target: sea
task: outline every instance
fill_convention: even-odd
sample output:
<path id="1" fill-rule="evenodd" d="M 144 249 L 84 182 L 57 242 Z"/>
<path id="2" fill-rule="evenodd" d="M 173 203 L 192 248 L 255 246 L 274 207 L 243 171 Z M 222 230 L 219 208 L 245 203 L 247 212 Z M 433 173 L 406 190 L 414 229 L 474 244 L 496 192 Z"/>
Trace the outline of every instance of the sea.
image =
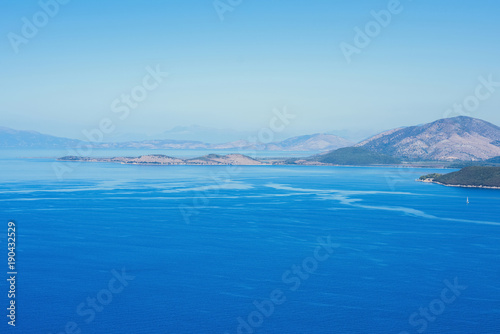
<path id="1" fill-rule="evenodd" d="M 500 190 L 448 187 L 414 181 L 421 175 L 452 170 L 382 167 L 282 166 L 148 166 L 101 163 L 58 162 L 53 158 L 69 154 L 51 150 L 1 150 L 0 155 L 0 258 L 4 260 L 0 298 L 0 333 L 88 334 L 221 333 L 385 333 L 403 334 L 416 333 L 500 333 Z M 7 233 L 10 221 L 15 223 L 15 298 L 10 298 Z M 188 151 L 101 151 L 92 152 L 94 156 L 134 156 L 150 153 L 187 157 L 204 153 Z M 15 327 L 8 323 L 11 300 L 15 300 Z M 305 152 L 271 152 L 265 156 L 299 155 Z"/>

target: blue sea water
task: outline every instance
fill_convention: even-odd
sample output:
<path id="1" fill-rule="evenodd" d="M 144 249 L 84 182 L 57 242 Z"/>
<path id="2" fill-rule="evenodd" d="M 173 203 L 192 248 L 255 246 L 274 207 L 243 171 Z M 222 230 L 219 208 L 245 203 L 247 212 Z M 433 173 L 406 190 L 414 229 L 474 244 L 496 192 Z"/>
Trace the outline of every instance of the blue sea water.
<path id="1" fill-rule="evenodd" d="M 61 181 L 55 176 L 52 158 L 29 159 L 6 153 L 0 159 L 0 210 L 5 232 L 0 233 L 7 277 L 7 222 L 13 218 L 17 225 L 16 329 L 7 325 L 7 283 L 2 279 L 2 333 L 323 333 L 500 333 L 500 190 L 454 188 L 414 182 L 419 176 L 437 170 L 392 168 L 259 166 L 251 167 L 186 166 L 142 166 L 99 163 L 72 163 Z"/>

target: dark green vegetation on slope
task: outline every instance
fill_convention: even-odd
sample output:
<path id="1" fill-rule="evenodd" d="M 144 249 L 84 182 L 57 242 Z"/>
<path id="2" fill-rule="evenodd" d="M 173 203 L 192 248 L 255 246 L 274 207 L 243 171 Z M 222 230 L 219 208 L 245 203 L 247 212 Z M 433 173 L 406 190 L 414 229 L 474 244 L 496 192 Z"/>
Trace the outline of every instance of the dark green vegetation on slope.
<path id="1" fill-rule="evenodd" d="M 359 147 L 350 147 L 346 148 L 343 148 L 330 152 L 326 154 L 314 157 L 313 160 L 324 163 L 340 165 L 379 165 L 398 164 L 402 162 L 399 159 L 386 155 L 370 151 L 366 149 Z"/>
<path id="2" fill-rule="evenodd" d="M 449 165 L 449 168 L 462 168 L 474 166 L 483 166 L 496 167 L 500 167 L 500 156 L 486 160 L 482 161 L 465 161 L 455 162 Z"/>
<path id="3" fill-rule="evenodd" d="M 424 180 L 430 180 L 447 185 L 457 185 L 481 187 L 500 187 L 500 167 L 491 167 L 473 166 L 464 168 L 459 171 L 442 175 L 440 174 L 431 174 L 423 176 L 419 179 Z"/>

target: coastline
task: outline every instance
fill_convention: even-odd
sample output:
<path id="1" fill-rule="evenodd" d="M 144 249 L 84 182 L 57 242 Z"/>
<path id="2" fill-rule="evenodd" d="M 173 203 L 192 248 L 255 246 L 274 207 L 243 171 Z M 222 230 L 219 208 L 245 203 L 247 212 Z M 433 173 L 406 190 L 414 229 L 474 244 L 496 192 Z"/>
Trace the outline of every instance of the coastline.
<path id="1" fill-rule="evenodd" d="M 408 168 L 422 168 L 445 169 L 449 168 L 445 162 L 404 162 L 400 164 L 342 164 L 321 162 L 310 159 L 301 158 L 295 159 L 291 157 L 271 158 L 261 158 L 252 157 L 236 153 L 224 155 L 212 154 L 194 158 L 181 158 L 163 155 L 161 154 L 145 155 L 134 157 L 114 156 L 116 157 L 97 157 L 67 156 L 54 159 L 58 161 L 67 162 L 88 162 L 117 163 L 127 165 L 160 166 L 171 166 L 175 165 L 190 166 L 230 165 L 239 166 L 324 166 L 347 167 L 376 167 L 399 168 L 403 169 Z"/>
<path id="2" fill-rule="evenodd" d="M 131 162 L 115 161 L 105 158 L 98 158 L 86 160 L 87 159 L 75 160 L 65 160 L 58 158 L 51 158 L 57 161 L 68 163 L 110 163 L 126 165 L 155 166 L 273 166 L 306 167 L 319 167 L 323 166 L 338 167 L 356 167 L 360 168 L 369 167 L 375 168 L 380 167 L 405 169 L 414 168 L 420 168 L 425 169 L 429 168 L 438 169 L 449 169 L 449 167 L 443 166 L 421 165 L 409 165 L 405 164 L 397 165 L 393 164 L 387 165 L 376 164 L 368 165 L 349 165 L 331 164 L 318 162 L 298 163 L 285 163 L 277 162 L 271 163 L 264 159 L 260 160 L 261 164 L 249 164 L 241 163 L 237 164 L 221 163 L 217 164 L 205 163 L 159 163 L 137 162 Z M 38 158 L 30 158 L 34 160 Z"/>
<path id="3" fill-rule="evenodd" d="M 417 179 L 416 182 L 431 183 L 446 186 L 450 187 L 469 188 L 491 189 L 500 189 L 500 187 L 490 186 L 483 186 L 467 185 L 451 184 L 447 184 L 439 182 L 432 180 L 427 180 L 429 179 L 423 180 Z"/>

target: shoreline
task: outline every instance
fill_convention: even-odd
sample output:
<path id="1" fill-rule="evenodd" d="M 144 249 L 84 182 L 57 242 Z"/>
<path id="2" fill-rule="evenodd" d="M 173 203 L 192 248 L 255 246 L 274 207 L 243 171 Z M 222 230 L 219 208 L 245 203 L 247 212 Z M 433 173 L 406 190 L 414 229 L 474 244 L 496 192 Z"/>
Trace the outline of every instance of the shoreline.
<path id="1" fill-rule="evenodd" d="M 465 188 L 470 188 L 489 189 L 500 189 L 500 187 L 492 186 L 483 186 L 467 185 L 463 185 L 447 184 L 431 180 L 422 180 L 418 179 L 415 181 L 419 182 L 436 184 L 444 186 L 452 187 Z"/>
<path id="2" fill-rule="evenodd" d="M 301 158 L 283 157 L 279 158 L 275 157 L 252 157 L 236 153 L 224 155 L 213 154 L 192 158 L 182 158 L 169 156 L 161 154 L 143 155 L 134 157 L 126 156 L 102 157 L 68 156 L 55 158 L 57 161 L 66 162 L 88 162 L 117 163 L 125 165 L 164 166 L 182 165 L 183 166 L 219 166 L 223 165 L 244 166 L 323 166 L 346 167 L 375 167 L 397 168 L 401 169 L 408 168 L 446 169 L 450 169 L 446 162 L 425 161 L 423 162 L 409 162 L 385 164 L 348 164 L 328 163 L 305 158 Z"/>
<path id="3" fill-rule="evenodd" d="M 394 165 L 396 164 L 384 165 L 377 164 L 369 165 L 346 165 L 332 164 L 317 162 L 301 163 L 297 164 L 283 163 L 269 163 L 267 159 L 259 160 L 260 164 L 247 164 L 243 163 L 239 164 L 219 163 L 220 164 L 208 163 L 161 163 L 135 162 L 113 161 L 112 158 L 98 158 L 74 160 L 68 160 L 57 158 L 52 158 L 61 162 L 76 163 L 109 163 L 125 165 L 156 166 L 273 166 L 306 167 L 327 167 L 325 166 L 334 167 L 354 167 L 363 168 L 370 167 L 374 168 L 381 167 L 407 169 L 415 168 L 432 169 L 451 169 L 445 166 L 421 165 L 412 165 L 406 164 Z M 29 158 L 33 160 L 38 158 Z"/>

